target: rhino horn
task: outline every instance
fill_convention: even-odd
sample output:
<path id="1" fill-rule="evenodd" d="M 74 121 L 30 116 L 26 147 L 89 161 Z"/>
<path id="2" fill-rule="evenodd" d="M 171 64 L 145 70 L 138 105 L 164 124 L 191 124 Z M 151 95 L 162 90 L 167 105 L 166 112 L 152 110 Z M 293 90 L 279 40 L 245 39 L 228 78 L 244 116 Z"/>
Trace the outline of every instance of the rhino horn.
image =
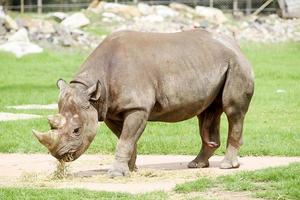
<path id="1" fill-rule="evenodd" d="M 53 132 L 49 131 L 50 132 L 44 133 L 40 132 L 33 129 L 32 131 L 35 136 L 39 141 L 39 142 L 45 146 L 50 150 L 55 145 L 56 141 L 56 137 Z"/>
<path id="2" fill-rule="evenodd" d="M 62 115 L 58 114 L 56 115 L 49 115 L 47 118 L 49 123 L 51 127 L 52 128 L 57 129 L 62 127 L 66 122 L 66 120 Z"/>

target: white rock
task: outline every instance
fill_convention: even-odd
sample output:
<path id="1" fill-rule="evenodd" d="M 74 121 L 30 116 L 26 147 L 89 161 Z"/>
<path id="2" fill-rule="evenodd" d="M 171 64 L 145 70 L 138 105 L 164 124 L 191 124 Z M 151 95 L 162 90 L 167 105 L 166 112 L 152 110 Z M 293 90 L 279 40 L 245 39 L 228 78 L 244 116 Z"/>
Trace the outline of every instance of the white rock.
<path id="1" fill-rule="evenodd" d="M 196 6 L 195 10 L 198 16 L 202 17 L 210 21 L 214 22 L 218 24 L 224 23 L 224 22 L 228 20 L 221 10 L 214 8 L 200 6 Z"/>
<path id="2" fill-rule="evenodd" d="M 102 12 L 102 17 L 103 17 L 102 21 L 107 22 L 116 21 L 120 21 L 118 22 L 123 21 L 125 21 L 125 19 L 113 13 L 109 12 L 104 12 L 103 14 Z"/>
<path id="3" fill-rule="evenodd" d="M 16 30 L 18 29 L 18 26 L 16 22 L 15 23 L 15 19 L 14 21 L 9 15 L 6 15 L 5 18 L 5 24 L 6 28 L 10 29 L 11 31 L 11 29 Z"/>
<path id="4" fill-rule="evenodd" d="M 103 2 L 102 5 L 101 5 L 104 10 L 110 10 L 118 8 L 126 7 L 126 5 L 117 3 L 111 3 Z"/>
<path id="5" fill-rule="evenodd" d="M 15 41 L 10 41 L 12 42 L 7 42 L 1 45 L 0 46 L 0 50 L 10 52 L 16 55 L 16 57 L 20 58 L 21 57 L 28 54 L 39 53 L 43 52 L 43 49 L 37 45 L 29 42 Z"/>
<path id="6" fill-rule="evenodd" d="M 175 11 L 172 9 L 166 6 L 160 5 L 156 6 L 154 6 L 154 9 L 157 15 L 164 17 L 162 18 L 166 18 L 168 17 L 170 18 L 178 16 L 180 14 L 176 11 Z"/>
<path id="7" fill-rule="evenodd" d="M 149 15 L 153 13 L 153 8 L 147 4 L 145 3 L 138 3 L 137 7 L 139 11 L 142 15 Z"/>
<path id="8" fill-rule="evenodd" d="M 150 15 L 144 16 L 139 18 L 138 21 L 141 21 L 147 23 L 163 22 L 164 20 L 164 18 L 163 17 L 159 15 L 156 15 L 152 14 L 154 15 Z"/>
<path id="9" fill-rule="evenodd" d="M 193 14 L 195 13 L 194 9 L 191 7 L 184 4 L 179 3 L 175 2 L 171 2 L 173 3 L 170 3 L 169 7 L 173 9 L 174 10 L 181 12 L 187 12 Z"/>
<path id="10" fill-rule="evenodd" d="M 91 22 L 90 21 L 83 13 L 75 13 L 73 14 L 62 21 L 61 24 L 62 26 L 70 28 L 79 28 L 87 25 Z"/>
<path id="11" fill-rule="evenodd" d="M 66 13 L 62 12 L 52 12 L 54 13 L 49 13 L 48 16 L 49 18 L 53 18 L 57 21 L 60 22 L 64 20 L 64 19 L 68 17 L 68 15 Z"/>
<path id="12" fill-rule="evenodd" d="M 5 14 L 3 10 L 3 6 L 0 6 L 0 17 L 6 16 L 5 15 Z"/>
<path id="13" fill-rule="evenodd" d="M 29 42 L 28 33 L 28 31 L 24 28 L 22 28 L 20 29 L 8 38 L 8 41 L 11 42 Z"/>
<path id="14" fill-rule="evenodd" d="M 17 24 L 10 16 L 5 14 L 3 10 L 3 8 L 4 7 L 0 6 L 0 19 L 3 19 L 4 21 L 5 27 L 10 30 L 16 30 L 18 29 L 18 25 Z"/>

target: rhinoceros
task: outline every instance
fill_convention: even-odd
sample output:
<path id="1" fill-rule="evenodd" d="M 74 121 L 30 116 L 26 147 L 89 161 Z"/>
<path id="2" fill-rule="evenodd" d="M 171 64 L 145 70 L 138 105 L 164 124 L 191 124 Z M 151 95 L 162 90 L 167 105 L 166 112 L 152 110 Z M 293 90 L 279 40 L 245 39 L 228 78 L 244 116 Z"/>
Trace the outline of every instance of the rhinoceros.
<path id="1" fill-rule="evenodd" d="M 45 133 L 34 131 L 35 136 L 50 152 L 56 158 L 68 162 L 76 159 L 83 154 L 95 137 L 98 122 L 103 121 L 118 138 L 114 162 L 108 172 L 111 177 L 129 175 L 135 168 L 137 142 L 146 127 L 147 121 L 178 122 L 197 116 L 199 123 L 199 129 L 202 145 L 199 154 L 188 164 L 188 168 L 201 168 L 210 166 L 208 160 L 220 145 L 220 117 L 223 111 L 226 115 L 229 123 L 227 145 L 224 159 L 220 162 L 220 168 L 239 168 L 238 155 L 239 148 L 242 144 L 243 122 L 254 91 L 254 77 L 251 65 L 233 39 L 220 34 L 215 34 L 199 29 L 194 30 L 172 33 L 152 33 L 129 31 L 116 32 L 107 37 L 89 56 L 69 84 L 61 79 L 57 82 L 60 92 L 58 105 L 59 109 L 59 114 L 47 117 L 52 130 Z"/>

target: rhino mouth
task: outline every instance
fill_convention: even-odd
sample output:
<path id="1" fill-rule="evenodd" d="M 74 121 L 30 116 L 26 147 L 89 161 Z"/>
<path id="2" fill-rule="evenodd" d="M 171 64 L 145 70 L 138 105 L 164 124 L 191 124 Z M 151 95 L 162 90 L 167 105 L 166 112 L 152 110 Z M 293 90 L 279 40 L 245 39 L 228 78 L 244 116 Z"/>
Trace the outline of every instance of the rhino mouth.
<path id="1" fill-rule="evenodd" d="M 74 153 L 66 153 L 62 158 L 61 160 L 65 162 L 70 162 L 75 160 L 74 155 Z"/>

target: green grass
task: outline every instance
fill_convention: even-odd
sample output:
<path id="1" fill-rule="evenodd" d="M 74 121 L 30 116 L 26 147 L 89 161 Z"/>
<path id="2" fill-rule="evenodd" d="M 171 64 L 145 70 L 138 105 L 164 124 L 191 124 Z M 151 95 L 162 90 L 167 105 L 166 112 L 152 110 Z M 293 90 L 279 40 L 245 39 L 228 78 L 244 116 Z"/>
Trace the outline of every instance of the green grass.
<path id="1" fill-rule="evenodd" d="M 64 200 L 79 199 L 84 200 L 107 199 L 111 199 L 115 200 L 119 199 L 126 200 L 157 200 L 166 199 L 166 193 L 162 192 L 157 192 L 149 193 L 138 195 L 133 195 L 125 193 L 101 192 L 95 192 L 86 190 L 78 189 L 54 189 L 20 188 L 0 188 L 0 199 L 3 200 L 41 200 L 39 199 Z"/>
<path id="2" fill-rule="evenodd" d="M 267 155 L 300 156 L 300 114 L 300 66 L 300 43 L 264 44 L 247 43 L 242 45 L 242 49 L 253 64 L 256 77 L 255 93 L 246 120 L 244 128 L 244 144 L 241 148 L 240 155 Z M 19 60 L 10 54 L 0 52 L 0 111 L 40 114 L 46 116 L 57 111 L 41 110 L 18 111 L 4 107 L 8 105 L 31 104 L 45 104 L 57 102 L 58 90 L 55 84 L 57 79 L 62 77 L 69 81 L 78 69 L 88 54 L 87 52 L 55 51 L 48 50 L 41 54 L 25 56 Z M 138 144 L 138 153 L 143 154 L 197 154 L 200 148 L 200 140 L 196 118 L 182 122 L 170 124 L 166 123 L 149 123 Z M 9 122 L 0 122 L 0 152 L 46 152 L 32 136 L 31 129 L 48 130 L 48 125 L 46 119 Z M 97 135 L 87 153 L 114 153 L 116 138 L 105 125 L 101 124 Z M 227 134 L 227 120 L 222 116 L 221 133 L 222 146 L 216 153 L 222 155 L 225 150 Z M 277 90 L 285 90 L 279 94 Z"/>
<path id="3" fill-rule="evenodd" d="M 197 181 L 189 182 L 184 184 L 176 185 L 175 189 L 175 192 L 180 193 L 187 193 L 195 191 L 199 192 L 203 192 L 204 191 L 208 188 L 212 187 L 213 183 L 213 181 L 209 178 L 203 178 L 196 180 Z"/>
<path id="4" fill-rule="evenodd" d="M 253 196 L 258 197 L 265 199 L 300 199 L 300 163 L 295 163 L 288 166 L 282 167 L 270 168 L 256 171 L 246 172 L 240 172 L 233 175 L 225 176 L 220 176 L 222 177 L 208 179 L 208 178 L 201 179 L 176 186 L 175 191 L 180 193 L 197 192 L 204 192 L 208 190 L 213 187 L 220 190 L 239 191 L 250 191 Z"/>

